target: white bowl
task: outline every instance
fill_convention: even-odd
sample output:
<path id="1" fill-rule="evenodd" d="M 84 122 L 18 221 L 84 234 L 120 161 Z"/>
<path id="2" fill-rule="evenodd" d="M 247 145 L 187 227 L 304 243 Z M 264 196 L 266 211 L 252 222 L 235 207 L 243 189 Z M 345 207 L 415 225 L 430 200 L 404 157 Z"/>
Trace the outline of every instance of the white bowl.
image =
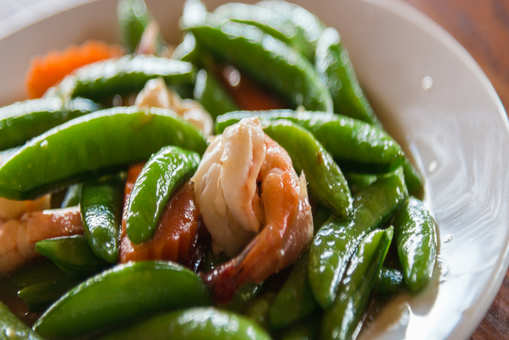
<path id="1" fill-rule="evenodd" d="M 439 225 L 441 245 L 436 280 L 422 293 L 415 297 L 401 296 L 394 299 L 363 332 L 362 338 L 465 339 L 473 332 L 487 310 L 500 286 L 509 264 L 508 227 L 509 177 L 505 175 L 509 166 L 509 136 L 506 114 L 496 93 L 484 74 L 464 49 L 443 30 L 426 17 L 404 3 L 386 0 L 340 0 L 318 1 L 300 2 L 329 25 L 338 27 L 351 55 L 361 81 L 386 126 L 412 154 L 426 178 L 428 202 Z M 0 72 L 3 76 L 0 85 L 0 103 L 6 103 L 24 96 L 24 76 L 30 57 L 92 38 L 118 42 L 118 32 L 115 13 L 116 0 L 86 2 L 82 4 L 50 16 L 42 5 L 37 5 L 43 18 L 28 26 L 33 17 L 20 14 L 17 19 L 1 23 L 3 37 L 0 41 Z M 183 1 L 148 0 L 149 5 L 170 41 L 178 41 L 180 36 L 177 27 Z M 206 1 L 210 9 L 224 1 Z"/>

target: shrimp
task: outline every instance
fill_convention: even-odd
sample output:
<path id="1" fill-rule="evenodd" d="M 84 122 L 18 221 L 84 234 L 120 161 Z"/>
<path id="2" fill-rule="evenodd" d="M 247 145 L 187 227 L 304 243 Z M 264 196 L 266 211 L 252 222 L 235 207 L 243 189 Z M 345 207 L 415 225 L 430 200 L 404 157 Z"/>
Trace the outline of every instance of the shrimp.
<path id="1" fill-rule="evenodd" d="M 183 100 L 175 93 L 168 89 L 163 79 L 158 78 L 149 80 L 142 91 L 137 96 L 135 104 L 140 107 L 156 107 L 172 109 L 176 114 L 196 127 L 206 136 L 209 136 L 212 132 L 213 122 L 211 117 L 207 111 L 198 103 L 196 101 L 187 99 Z"/>
<path id="2" fill-rule="evenodd" d="M 48 209 L 50 205 L 50 195 L 46 195 L 34 200 L 18 201 L 0 198 L 0 220 L 18 219 L 23 213 L 33 211 Z"/>
<path id="3" fill-rule="evenodd" d="M 38 211 L 25 213 L 20 219 L 12 219 L 0 225 L 0 273 L 6 273 L 13 270 L 24 263 L 37 256 L 35 249 L 35 244 L 39 241 L 50 238 L 79 234 L 83 233 L 80 211 L 76 206 L 72 208 Z"/>
<path id="4" fill-rule="evenodd" d="M 250 282 L 255 283 L 260 282 L 294 262 L 312 238 L 313 224 L 304 175 L 297 176 L 289 156 L 285 150 L 263 132 L 260 122 L 256 117 L 243 120 L 227 129 L 210 144 L 197 171 L 192 179 L 196 198 L 206 227 L 211 235 L 213 250 L 235 257 L 204 275 L 205 281 L 212 287 L 216 300 L 227 301 L 240 285 Z"/>

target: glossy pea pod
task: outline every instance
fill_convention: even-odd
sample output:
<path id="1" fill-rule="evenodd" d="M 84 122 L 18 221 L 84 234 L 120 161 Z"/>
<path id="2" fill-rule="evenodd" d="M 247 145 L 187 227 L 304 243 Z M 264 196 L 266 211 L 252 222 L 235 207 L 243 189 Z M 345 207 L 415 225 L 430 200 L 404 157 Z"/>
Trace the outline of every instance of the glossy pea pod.
<path id="1" fill-rule="evenodd" d="M 214 118 L 227 112 L 238 110 L 238 108 L 230 96 L 224 89 L 212 73 L 202 68 L 197 74 L 195 84 L 193 96 L 205 109 Z"/>
<path id="2" fill-rule="evenodd" d="M 42 340 L 44 339 L 29 328 L 13 314 L 10 311 L 7 306 L 0 302 L 0 339 L 25 340 Z"/>
<path id="3" fill-rule="evenodd" d="M 83 184 L 79 183 L 78 184 L 74 184 L 69 186 L 66 191 L 60 207 L 63 208 L 67 208 L 75 206 L 80 204 L 81 196 L 82 185 Z"/>
<path id="4" fill-rule="evenodd" d="M 262 31 L 256 27 L 229 21 L 223 23 L 213 20 L 206 20 L 204 23 L 189 27 L 188 30 L 193 33 L 198 43 L 217 57 L 231 63 L 257 81 L 280 94 L 289 104 L 295 107 L 301 105 L 310 110 L 332 111 L 332 102 L 329 92 L 310 63 L 301 55 L 283 42 Z"/>
<path id="5" fill-rule="evenodd" d="M 19 102 L 6 106 L 0 108 L 0 150 L 9 148 L 20 145 L 32 138 L 54 127 L 72 119 L 89 113 L 98 110 L 99 106 L 90 100 L 82 98 L 78 98 L 68 101 L 55 97 L 28 100 Z"/>
<path id="6" fill-rule="evenodd" d="M 339 288 L 338 295 L 331 307 L 324 312 L 321 328 L 321 339 L 326 340 L 345 340 L 352 339 L 352 335 L 366 309 L 376 281 L 392 240 L 393 234 L 393 226 L 385 230 L 376 230 L 367 235 L 362 241 L 351 260 L 346 276 Z"/>
<path id="7" fill-rule="evenodd" d="M 380 128 L 346 116 L 320 112 L 309 112 L 286 110 L 269 110 L 265 111 L 244 111 L 232 112 L 219 116 L 216 120 L 216 132 L 221 132 L 228 126 L 246 117 L 257 116 L 266 121 L 286 119 L 310 131 L 313 135 L 338 162 L 343 170 L 377 173 L 391 171 L 398 167 L 404 160 L 404 154 L 400 146 L 393 138 Z"/>
<path id="8" fill-rule="evenodd" d="M 153 155 L 145 165 L 142 170 L 135 183 L 132 190 L 126 212 L 126 229 L 128 237 L 133 243 L 138 244 L 150 239 L 155 231 L 161 214 L 172 195 L 186 180 L 190 178 L 198 166 L 200 159 L 199 154 L 172 146 L 168 146 L 163 148 Z"/>
<path id="9" fill-rule="evenodd" d="M 123 43 L 129 53 L 133 53 L 137 47 L 145 29 L 149 23 L 151 17 L 144 0 L 122 0 L 118 2 L 117 13 L 118 21 Z"/>
<path id="10" fill-rule="evenodd" d="M 244 312 L 245 315 L 250 319 L 254 321 L 259 325 L 266 329 L 268 328 L 269 324 L 269 310 L 272 303 L 275 297 L 275 292 L 268 291 L 262 295 L 255 298 L 250 302 Z"/>
<path id="11" fill-rule="evenodd" d="M 118 259 L 118 241 L 119 229 L 121 221 L 121 212 L 123 204 L 123 182 L 117 175 L 113 177 L 101 180 L 96 180 L 85 182 L 82 187 L 80 205 L 80 210 L 82 217 L 84 232 L 91 249 L 96 256 L 110 263 L 116 263 Z"/>
<path id="12" fill-rule="evenodd" d="M 431 215 L 422 202 L 416 198 L 410 197 L 403 205 L 395 216 L 394 222 L 396 229 L 396 246 L 405 284 L 413 293 L 418 292 L 424 288 L 431 279 L 436 262 L 437 250 L 437 244 L 436 225 Z"/>
<path id="13" fill-rule="evenodd" d="M 156 108 L 142 109 L 135 107 L 118 107 L 101 111 L 78 118 L 52 129 L 28 142 L 0 166 L 0 196 L 15 199 L 29 199 L 64 186 L 69 183 L 87 178 L 109 170 L 148 159 L 152 153 L 167 145 L 175 145 L 200 153 L 206 149 L 206 140 L 196 128 L 179 118 L 170 110 Z"/>
<path id="14" fill-rule="evenodd" d="M 289 121 L 282 120 L 273 122 L 264 128 L 265 133 L 272 138 L 286 150 L 291 157 L 293 165 L 297 171 L 303 171 L 309 184 L 310 191 L 311 195 L 317 199 L 319 203 L 331 209 L 337 216 L 346 217 L 350 214 L 352 207 L 352 198 L 346 181 L 340 169 L 330 155 L 316 139 L 308 131 Z"/>
<path id="15" fill-rule="evenodd" d="M 254 322 L 242 316 L 210 307 L 206 308 L 192 308 L 159 315 L 140 322 L 132 326 L 111 333 L 98 339 L 103 340 L 140 340 L 149 338 L 153 340 L 164 340 L 172 338 L 178 339 L 209 340 L 271 340 L 270 336 Z"/>
<path id="16" fill-rule="evenodd" d="M 207 304 L 209 300 L 207 289 L 199 277 L 191 271 L 171 262 L 148 261 L 144 262 L 132 262 L 114 267 L 91 278 L 69 291 L 50 307 L 37 321 L 34 326 L 34 330 L 45 337 L 64 337 L 69 338 L 97 330 L 103 327 L 110 326 L 158 311 Z"/>
<path id="17" fill-rule="evenodd" d="M 380 270 L 374 290 L 377 295 L 391 295 L 396 293 L 402 290 L 404 286 L 403 281 L 403 276 L 400 270 L 393 268 L 388 268 L 384 267 Z"/>
<path id="18" fill-rule="evenodd" d="M 287 328 L 278 334 L 277 339 L 282 340 L 319 340 L 320 329 L 321 313 L 316 313 L 316 314 L 292 326 Z"/>
<path id="19" fill-rule="evenodd" d="M 404 201 L 408 195 L 401 169 L 380 178 L 377 182 L 358 193 L 354 200 L 352 217 L 347 221 L 331 217 L 315 236 L 310 247 L 310 259 L 308 269 L 309 282 L 315 298 L 324 309 L 329 307 L 333 302 L 336 296 L 338 287 L 346 271 L 347 265 L 356 248 L 367 233 L 383 224 L 396 210 Z"/>
<path id="20" fill-rule="evenodd" d="M 42 311 L 52 303 L 54 302 L 70 289 L 79 283 L 79 279 L 72 276 L 56 278 L 51 280 L 31 285 L 17 291 L 17 296 L 24 301 L 32 312 L 37 312 Z"/>

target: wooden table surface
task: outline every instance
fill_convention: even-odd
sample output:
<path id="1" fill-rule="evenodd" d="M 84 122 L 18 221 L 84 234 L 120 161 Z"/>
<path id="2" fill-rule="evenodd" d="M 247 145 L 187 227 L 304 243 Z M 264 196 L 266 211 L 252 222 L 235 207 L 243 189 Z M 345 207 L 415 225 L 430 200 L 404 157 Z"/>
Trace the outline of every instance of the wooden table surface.
<path id="1" fill-rule="evenodd" d="M 426 14 L 443 27 L 450 33 L 463 45 L 479 64 L 492 82 L 505 107 L 509 109 L 509 0 L 405 0 Z M 471 337 L 475 340 L 494 340 L 509 339 L 509 273 L 508 271 L 500 291 L 484 319 Z"/>

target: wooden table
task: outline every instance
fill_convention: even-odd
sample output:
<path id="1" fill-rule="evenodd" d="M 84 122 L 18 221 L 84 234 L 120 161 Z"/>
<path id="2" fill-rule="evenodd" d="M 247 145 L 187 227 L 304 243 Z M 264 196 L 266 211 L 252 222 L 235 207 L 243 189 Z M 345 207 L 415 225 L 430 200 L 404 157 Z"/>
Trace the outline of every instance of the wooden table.
<path id="1" fill-rule="evenodd" d="M 490 79 L 506 108 L 509 108 L 509 0 L 405 0 L 429 16 L 453 35 L 468 51 L 476 60 Z M 509 273 L 508 271 L 500 291 L 484 319 L 471 337 L 475 340 L 492 340 L 509 339 Z"/>

